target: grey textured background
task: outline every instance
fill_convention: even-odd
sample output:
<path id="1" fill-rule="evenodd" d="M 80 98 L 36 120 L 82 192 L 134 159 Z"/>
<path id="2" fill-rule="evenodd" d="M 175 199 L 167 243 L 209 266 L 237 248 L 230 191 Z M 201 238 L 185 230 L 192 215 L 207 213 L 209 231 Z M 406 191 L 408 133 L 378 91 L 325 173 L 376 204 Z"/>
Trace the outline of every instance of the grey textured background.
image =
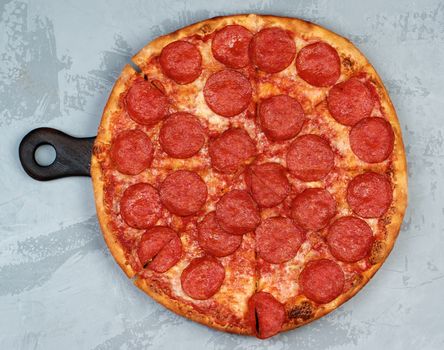
<path id="1" fill-rule="evenodd" d="M 444 97 L 444 3 L 439 1 L 229 1 L 225 0 L 175 1 L 16 1 L 0 0 L 0 349 L 172 349 L 259 349 L 266 345 L 271 349 L 436 349 L 444 349 L 444 257 L 443 248 L 444 204 Z M 367 56 L 377 69 L 388 88 L 399 115 L 407 151 L 409 170 L 410 203 L 400 237 L 388 261 L 365 289 L 334 313 L 302 329 L 283 334 L 265 342 L 214 331 L 174 315 L 146 297 L 129 282 L 110 256 L 100 234 L 95 214 L 91 184 L 89 178 L 72 178 L 43 183 L 32 180 L 23 172 L 18 160 L 17 150 L 20 138 L 32 128 L 43 126 L 55 127 L 77 136 L 95 135 L 101 112 L 114 81 L 128 58 L 153 38 L 207 17 L 242 12 L 266 13 L 298 17 L 313 21 L 351 39 Z"/>

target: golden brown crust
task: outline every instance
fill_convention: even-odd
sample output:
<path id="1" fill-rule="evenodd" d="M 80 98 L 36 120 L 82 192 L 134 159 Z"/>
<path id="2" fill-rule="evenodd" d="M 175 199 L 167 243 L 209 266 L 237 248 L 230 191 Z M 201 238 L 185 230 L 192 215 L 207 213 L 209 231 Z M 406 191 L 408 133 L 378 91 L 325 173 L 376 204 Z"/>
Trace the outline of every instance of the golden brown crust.
<path id="1" fill-rule="evenodd" d="M 111 140 L 111 126 L 112 118 L 113 114 L 120 112 L 121 108 L 119 102 L 121 94 L 126 91 L 129 82 L 136 77 L 137 73 L 130 65 L 126 65 L 123 70 L 120 76 L 116 82 L 112 90 L 106 105 L 105 105 L 100 125 L 99 124 L 98 134 L 95 141 L 95 146 L 99 146 L 105 144 L 110 144 Z"/>
<path id="2" fill-rule="evenodd" d="M 126 259 L 124 250 L 116 238 L 109 224 L 109 214 L 106 212 L 103 199 L 104 195 L 104 184 L 102 179 L 100 163 L 97 160 L 93 155 L 91 163 L 91 175 L 94 179 L 93 183 L 93 187 L 96 205 L 96 209 L 99 222 L 104 239 L 111 253 L 116 261 L 129 278 L 134 278 L 135 273 L 131 266 L 128 263 Z"/>
<path id="3" fill-rule="evenodd" d="M 256 31 L 260 28 L 270 26 L 279 26 L 298 33 L 303 36 L 321 39 L 340 49 L 344 55 L 347 54 L 359 60 L 355 62 L 362 67 L 369 63 L 356 47 L 348 40 L 318 25 L 297 18 L 281 17 L 266 15 L 247 14 L 245 15 L 237 15 L 213 18 L 187 26 L 169 34 L 156 38 L 133 56 L 132 61 L 143 70 L 143 66 L 153 57 L 158 56 L 166 45 L 174 41 L 179 40 L 194 35 L 199 35 L 203 36 L 222 28 L 227 25 L 234 24 L 242 25 L 251 30 Z"/>
<path id="4" fill-rule="evenodd" d="M 299 19 L 251 14 L 212 18 L 186 27 L 167 35 L 159 37 L 147 45 L 131 59 L 144 71 L 144 65 L 152 58 L 159 55 L 163 47 L 169 43 L 193 35 L 207 35 L 229 24 L 240 24 L 254 32 L 265 26 L 279 26 L 298 33 L 307 38 L 324 40 L 337 49 L 343 62 L 347 62 L 351 73 L 359 71 L 365 71 L 378 87 L 378 92 L 381 97 L 381 107 L 391 124 L 395 134 L 392 168 L 390 174 L 394 188 L 392 205 L 386 217 L 387 222 L 384 240 L 380 242 L 370 260 L 373 264 L 369 269 L 362 273 L 361 278 L 357 280 L 353 287 L 333 301 L 324 305 L 316 305 L 302 296 L 297 297 L 286 305 L 289 321 L 285 323 L 283 330 L 288 330 L 301 326 L 325 315 L 341 305 L 357 293 L 373 276 L 383 263 L 392 249 L 401 225 L 407 204 L 407 172 L 405 155 L 400 126 L 394 109 L 387 92 L 380 78 L 372 66 L 356 47 L 346 39 L 319 26 Z M 129 277 L 134 277 L 135 273 L 126 260 L 123 248 L 119 244 L 109 226 L 108 218 L 103 201 L 104 185 L 102 178 L 102 171 L 97 156 L 93 154 L 91 167 L 98 217 L 106 243 L 117 262 Z M 195 310 L 192 306 L 173 299 L 143 279 L 137 278 L 135 284 L 158 302 L 176 313 L 208 326 L 225 331 L 242 334 L 251 334 L 251 330 L 232 326 L 223 326 L 213 321 L 210 317 Z M 111 138 L 110 123 L 112 114 L 119 110 L 119 96 L 125 89 L 127 81 L 136 74 L 131 67 L 127 65 L 116 83 L 104 111 L 95 147 L 110 143 Z"/>
<path id="5" fill-rule="evenodd" d="M 172 298 L 156 288 L 155 284 L 149 285 L 146 279 L 138 278 L 134 282 L 136 285 L 156 301 L 177 314 L 209 327 L 228 332 L 233 333 L 247 335 L 251 335 L 251 331 L 247 328 L 243 328 L 232 325 L 223 326 L 215 321 L 209 316 L 199 312 L 192 307 L 191 305 L 183 303 Z"/>
<path id="6" fill-rule="evenodd" d="M 135 272 L 127 261 L 123 247 L 119 243 L 112 230 L 109 221 L 109 215 L 106 211 L 104 200 L 104 192 L 105 184 L 103 181 L 103 174 L 99 159 L 102 147 L 111 142 L 111 134 L 110 125 L 113 113 L 119 112 L 119 103 L 120 95 L 126 88 L 128 80 L 134 77 L 136 73 L 130 65 L 126 65 L 123 70 L 121 75 L 115 84 L 103 112 L 101 123 L 98 130 L 98 134 L 95 141 L 93 149 L 93 153 L 91 161 L 91 175 L 93 182 L 93 187 L 97 214 L 100 226 L 106 243 L 111 253 L 116 261 L 129 278 L 134 277 Z"/>

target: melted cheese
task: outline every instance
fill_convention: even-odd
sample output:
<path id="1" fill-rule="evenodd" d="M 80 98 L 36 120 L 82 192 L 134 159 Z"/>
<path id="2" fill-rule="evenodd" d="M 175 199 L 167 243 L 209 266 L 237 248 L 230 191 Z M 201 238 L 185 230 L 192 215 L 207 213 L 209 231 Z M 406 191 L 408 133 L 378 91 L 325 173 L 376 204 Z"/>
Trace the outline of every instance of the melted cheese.
<path id="1" fill-rule="evenodd" d="M 314 88 L 298 77 L 294 62 L 283 71 L 272 75 L 260 72 L 253 86 L 253 107 L 233 118 L 224 118 L 213 113 L 205 103 L 203 89 L 209 76 L 225 67 L 214 59 L 211 53 L 211 40 L 195 42 L 203 57 L 203 71 L 199 78 L 187 85 L 178 85 L 163 75 L 156 59 L 143 68 L 149 80 L 155 80 L 161 83 L 172 102 L 172 111 L 184 111 L 196 115 L 208 132 L 208 136 L 219 134 L 230 127 L 243 127 L 256 142 L 259 154 L 258 162 L 276 162 L 284 166 L 287 143 L 274 143 L 267 139 L 254 119 L 254 103 L 275 94 L 287 94 L 297 99 L 303 107 L 307 120 L 300 135 L 314 133 L 327 138 L 336 154 L 334 170 L 322 181 L 304 183 L 289 173 L 288 177 L 294 193 L 277 207 L 262 210 L 262 218 L 279 215 L 289 216 L 289 209 L 293 196 L 309 187 L 325 187 L 335 198 L 338 204 L 338 216 L 352 215 L 345 198 L 346 185 L 354 175 L 365 169 L 384 169 L 389 161 L 373 166 L 362 162 L 352 153 L 348 139 L 349 127 L 340 125 L 330 116 L 325 101 L 329 88 Z M 256 266 L 254 234 L 244 234 L 242 246 L 233 255 L 220 259 L 225 268 L 226 276 L 220 291 L 208 300 L 198 301 L 191 298 L 183 292 L 179 276 L 191 260 L 204 255 L 196 240 L 196 220 L 185 225 L 181 218 L 171 215 L 165 209 L 157 225 L 169 225 L 180 232 L 184 253 L 179 263 L 163 274 L 156 274 L 156 279 L 167 285 L 172 297 L 200 308 L 206 308 L 215 318 L 223 316 L 226 310 L 242 321 L 244 317 L 249 297 L 258 289 L 271 292 L 282 304 L 299 294 L 298 276 L 307 260 L 330 256 L 327 247 L 318 234 L 308 233 L 311 238 L 306 240 L 295 257 L 288 262 L 278 265 L 269 264 L 259 259 Z M 236 177 L 219 174 L 211 167 L 206 144 L 197 155 L 187 159 L 171 159 L 161 149 L 158 143 L 159 124 L 153 128 L 143 128 L 155 144 L 155 155 L 152 167 L 141 174 L 130 177 L 109 169 L 104 176 L 116 179 L 116 188 L 111 214 L 125 237 L 137 242 L 144 231 L 127 228 L 119 216 L 119 200 L 125 188 L 134 183 L 143 181 L 158 187 L 169 172 L 179 169 L 195 170 L 207 183 L 209 196 L 202 215 L 215 209 L 215 204 L 223 193 L 232 188 L 246 188 L 242 176 Z M 136 128 L 135 124 L 123 110 L 114 121 L 115 127 Z M 378 219 L 367 220 L 376 237 L 382 234 Z M 303 37 L 295 36 L 297 51 L 308 43 Z M 353 273 L 350 267 L 341 263 L 348 277 Z M 378 105 L 373 112 L 373 116 L 382 116 Z M 349 78 L 344 72 L 338 81 Z M 152 279 L 153 271 L 143 275 Z M 247 74 L 247 69 L 242 69 L 243 74 Z M 358 265 L 363 269 L 365 264 Z"/>

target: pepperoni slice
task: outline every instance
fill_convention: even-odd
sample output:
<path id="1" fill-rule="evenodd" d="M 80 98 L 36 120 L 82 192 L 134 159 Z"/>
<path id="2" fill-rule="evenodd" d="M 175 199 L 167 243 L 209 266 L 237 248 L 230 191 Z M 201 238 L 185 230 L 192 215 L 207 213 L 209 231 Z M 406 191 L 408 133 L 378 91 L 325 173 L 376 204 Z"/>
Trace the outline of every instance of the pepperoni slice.
<path id="1" fill-rule="evenodd" d="M 146 267 L 156 272 L 161 273 L 166 272 L 180 260 L 182 253 L 182 245 L 180 240 L 175 231 L 167 227 L 157 226 L 146 231 L 142 237 L 137 252 L 140 261 L 143 267 Z"/>
<path id="2" fill-rule="evenodd" d="M 388 158 L 391 153 L 392 153 L 394 144 L 394 134 L 390 123 L 382 118 L 371 117 L 363 119 L 352 128 L 350 134 L 350 144 L 353 151 L 360 159 L 368 163 L 376 163 L 381 162 Z"/>
<path id="3" fill-rule="evenodd" d="M 251 327 L 258 338 L 263 339 L 268 338 L 276 334 L 280 331 L 285 320 L 285 307 L 269 293 L 260 291 L 254 294 L 248 301 L 248 318 Z"/>
<path id="4" fill-rule="evenodd" d="M 191 261 L 189 265 L 183 270 L 181 277 L 181 283 L 183 291 L 192 298 L 198 300 L 203 300 L 208 299 L 218 292 L 225 278 L 225 270 L 222 264 L 216 259 L 206 255 L 205 257 L 197 258 Z"/>
<path id="5" fill-rule="evenodd" d="M 368 88 L 356 78 L 351 78 L 348 80 L 337 84 L 331 88 L 327 100 L 328 108 L 332 116 L 340 123 L 344 125 L 353 126 L 362 119 L 370 116 L 374 105 L 374 100 Z"/>
<path id="6" fill-rule="evenodd" d="M 393 198 L 392 187 L 389 179 L 384 175 L 372 172 L 368 172 L 357 176 L 350 181 L 347 190 L 347 200 L 352 210 L 358 215 L 365 218 L 376 218 L 382 216 L 389 208 Z"/>
<path id="7" fill-rule="evenodd" d="M 294 41 L 286 31 L 280 28 L 272 27 L 274 28 L 266 28 L 255 34 L 251 41 L 249 50 L 252 61 L 259 69 L 268 73 L 276 73 L 281 71 L 288 67 L 294 59 L 296 52 L 296 47 Z"/>
<path id="8" fill-rule="evenodd" d="M 229 233 L 241 235 L 255 229 L 260 222 L 260 216 L 256 204 L 248 193 L 242 190 L 232 190 L 221 197 L 216 206 L 216 219 L 221 228 Z"/>
<path id="9" fill-rule="evenodd" d="M 288 169 L 297 177 L 303 181 L 317 181 L 322 179 L 330 172 L 334 165 L 334 154 L 328 142 L 321 137 L 313 134 L 307 134 L 299 137 L 293 141 L 288 150 L 286 158 Z"/>
<path id="10" fill-rule="evenodd" d="M 156 189 L 147 183 L 137 183 L 127 188 L 123 194 L 120 203 L 120 213 L 123 219 L 129 226 L 140 229 L 148 228 L 154 225 L 160 217 L 161 205 L 159 195 Z"/>
<path id="11" fill-rule="evenodd" d="M 273 217 L 265 220 L 256 228 L 256 249 L 259 257 L 272 264 L 279 264 L 287 261 L 293 258 L 296 254 L 304 240 L 304 234 L 302 230 L 293 223 L 290 219 L 282 217 Z"/>
<path id="12" fill-rule="evenodd" d="M 211 160 L 212 167 L 223 173 L 234 173 L 251 158 L 256 155 L 256 145 L 245 130 L 237 128 L 232 128 L 227 130 L 211 142 L 209 146 L 209 153 Z"/>
<path id="13" fill-rule="evenodd" d="M 292 201 L 291 214 L 296 223 L 306 230 L 310 230 L 317 231 L 327 226 L 336 213 L 336 202 L 329 192 L 324 189 L 318 188 L 310 188 L 305 190 L 301 193 Z"/>
<path id="14" fill-rule="evenodd" d="M 212 51 L 213 55 L 218 61 L 231 68 L 243 68 L 249 64 L 248 48 L 253 35 L 249 30 L 242 26 L 238 25 L 229 25 L 216 32 L 212 42 Z"/>
<path id="15" fill-rule="evenodd" d="M 339 77 L 341 70 L 340 59 L 336 50 L 328 44 L 324 42 L 316 42 L 303 47 L 298 54 L 296 60 L 296 68 L 300 77 L 311 85 L 318 87 L 326 87 L 335 84 Z"/>
<path id="16" fill-rule="evenodd" d="M 198 119 L 190 113 L 179 112 L 173 114 L 164 122 L 159 134 L 160 145 L 165 152 L 172 157 L 179 158 L 189 158 L 198 152 L 202 147 L 205 142 L 205 133 Z"/>
<path id="17" fill-rule="evenodd" d="M 206 82 L 203 92 L 205 100 L 209 108 L 215 113 L 225 117 L 232 117 L 244 111 L 250 103 L 252 98 L 252 88 L 248 79 L 242 74 L 233 70 L 226 69 L 217 72 L 211 75 Z"/>
<path id="18" fill-rule="evenodd" d="M 290 185 L 285 173 L 285 169 L 279 164 L 270 162 L 259 165 L 253 165 L 249 166 L 245 174 L 245 179 L 248 187 L 255 201 L 262 207 L 272 207 L 277 205 L 283 201 L 288 195 L 290 191 Z"/>
<path id="19" fill-rule="evenodd" d="M 200 76 L 202 69 L 201 65 L 202 59 L 200 52 L 193 44 L 185 41 L 175 41 L 164 47 L 160 55 L 160 65 L 164 74 L 179 84 L 188 84 L 194 81 Z"/>
<path id="20" fill-rule="evenodd" d="M 153 157 L 153 147 L 150 139 L 145 133 L 139 130 L 128 130 L 120 133 L 117 136 L 113 141 L 111 146 L 110 153 L 111 160 L 117 170 L 121 173 L 129 175 L 135 175 L 140 173 L 151 165 Z"/>
<path id="21" fill-rule="evenodd" d="M 160 187 L 160 198 L 163 205 L 172 213 L 181 216 L 185 216 L 194 214 L 200 210 L 206 202 L 207 194 L 207 186 L 200 176 L 193 171 L 179 170 L 168 175 Z"/>
<path id="22" fill-rule="evenodd" d="M 303 110 L 298 101 L 286 95 L 277 95 L 262 101 L 259 108 L 259 116 L 262 129 L 268 138 L 279 141 L 286 140 L 295 137 L 301 130 L 305 119 Z"/>
<path id="23" fill-rule="evenodd" d="M 349 216 L 347 217 L 343 217 L 337 220 L 329 227 L 328 234 L 326 239 L 332 254 L 336 259 L 346 262 L 356 262 L 368 256 L 371 250 L 374 239 L 372 231 L 369 225 L 364 220 L 354 217 Z"/>
<path id="24" fill-rule="evenodd" d="M 317 303 L 322 304 L 328 303 L 338 297 L 343 291 L 345 280 L 344 274 L 340 266 L 334 261 L 327 259 L 318 259 L 320 260 L 309 261 L 305 266 L 299 277 L 299 284 L 302 290 L 302 293 L 308 298 Z"/>
<path id="25" fill-rule="evenodd" d="M 128 114 L 134 121 L 140 124 L 151 126 L 157 123 L 167 115 L 169 106 L 168 98 L 158 89 L 149 82 L 144 80 L 143 78 L 139 78 L 134 81 L 125 98 L 125 103 Z"/>
<path id="26" fill-rule="evenodd" d="M 227 256 L 235 252 L 239 247 L 242 242 L 242 236 L 229 234 L 222 229 L 220 227 L 216 220 L 215 212 L 210 212 L 198 226 L 198 241 L 201 248 L 207 253 L 214 256 L 219 257 Z"/>

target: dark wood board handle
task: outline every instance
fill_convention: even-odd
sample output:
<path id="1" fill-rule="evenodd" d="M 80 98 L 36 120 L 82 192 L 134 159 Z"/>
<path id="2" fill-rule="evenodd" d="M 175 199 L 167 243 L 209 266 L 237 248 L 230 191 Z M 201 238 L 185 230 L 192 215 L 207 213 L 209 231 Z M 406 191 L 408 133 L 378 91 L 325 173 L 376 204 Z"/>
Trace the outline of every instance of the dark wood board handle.
<path id="1" fill-rule="evenodd" d="M 19 155 L 21 164 L 28 175 L 37 180 L 42 181 L 46 181 L 71 176 L 90 176 L 90 167 L 92 151 L 95 137 L 81 138 L 73 137 L 53 128 L 38 128 L 29 132 L 22 140 L 19 147 Z M 43 145 L 49 145 L 53 146 L 56 152 L 56 156 L 54 162 L 47 166 L 42 166 L 37 163 L 35 157 L 35 153 L 38 147 Z"/>

